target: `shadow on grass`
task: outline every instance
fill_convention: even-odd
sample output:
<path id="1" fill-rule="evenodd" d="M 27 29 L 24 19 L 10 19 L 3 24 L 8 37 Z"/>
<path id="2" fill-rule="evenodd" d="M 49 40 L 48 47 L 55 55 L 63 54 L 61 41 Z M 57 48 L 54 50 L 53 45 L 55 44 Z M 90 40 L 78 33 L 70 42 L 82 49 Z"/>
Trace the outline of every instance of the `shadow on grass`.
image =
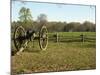
<path id="1" fill-rule="evenodd" d="M 35 49 L 25 49 L 24 52 L 33 52 L 37 53 L 41 52 L 41 50 Z"/>
<path id="2" fill-rule="evenodd" d="M 41 51 L 42 50 L 30 49 L 26 49 L 22 52 L 21 53 L 26 52 L 33 53 L 31 52 L 36 53 L 40 53 Z M 11 56 L 12 56 L 16 55 L 17 51 L 18 50 L 12 50 L 11 52 Z"/>
<path id="3" fill-rule="evenodd" d="M 14 56 L 17 52 L 17 50 L 11 50 L 11 56 Z"/>

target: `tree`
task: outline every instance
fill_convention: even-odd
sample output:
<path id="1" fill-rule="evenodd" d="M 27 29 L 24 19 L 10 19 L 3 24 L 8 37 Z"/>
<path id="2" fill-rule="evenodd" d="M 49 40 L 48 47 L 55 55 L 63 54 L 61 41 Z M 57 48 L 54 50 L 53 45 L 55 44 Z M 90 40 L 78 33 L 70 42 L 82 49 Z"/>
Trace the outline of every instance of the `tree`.
<path id="1" fill-rule="evenodd" d="M 45 14 L 41 14 L 37 17 L 37 21 L 40 23 L 45 24 L 47 21 L 47 15 Z"/>
<path id="2" fill-rule="evenodd" d="M 31 12 L 29 8 L 22 7 L 19 12 L 19 18 L 21 23 L 20 23 L 25 29 L 29 29 L 33 27 L 33 24 Z"/>
<path id="3" fill-rule="evenodd" d="M 32 20 L 32 16 L 29 8 L 22 7 L 19 12 L 19 17 L 20 21 L 24 22 L 31 21 Z"/>
<path id="4" fill-rule="evenodd" d="M 75 22 L 70 22 L 72 23 L 68 23 L 65 27 L 65 30 L 69 32 L 73 32 L 75 27 Z"/>
<path id="5" fill-rule="evenodd" d="M 89 31 L 87 32 L 94 31 L 95 31 L 95 24 L 91 23 L 93 22 L 86 21 L 82 24 L 82 29 L 83 27 L 84 31 Z"/>

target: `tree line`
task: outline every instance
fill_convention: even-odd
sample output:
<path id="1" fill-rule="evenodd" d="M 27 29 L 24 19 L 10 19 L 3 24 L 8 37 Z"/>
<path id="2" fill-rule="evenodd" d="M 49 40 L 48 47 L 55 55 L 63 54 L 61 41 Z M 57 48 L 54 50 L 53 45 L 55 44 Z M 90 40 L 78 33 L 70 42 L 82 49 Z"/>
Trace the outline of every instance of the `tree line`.
<path id="1" fill-rule="evenodd" d="M 96 30 L 96 25 L 88 21 L 85 21 L 85 22 L 81 24 L 82 23 L 76 22 L 72 22 L 68 23 L 64 22 L 48 22 L 47 21 L 46 26 L 49 32 L 95 32 Z M 32 29 L 36 30 L 34 31 L 39 31 L 39 30 L 41 26 L 41 24 L 35 21 L 31 22 L 28 22 L 25 24 L 22 22 L 19 21 L 15 22 L 16 21 L 12 22 L 12 26 L 11 24 L 13 30 L 14 29 L 15 29 L 16 26 L 21 25 L 27 30 Z"/>
<path id="2" fill-rule="evenodd" d="M 13 30 L 17 27 L 15 26 L 22 25 L 26 30 L 33 29 L 36 31 L 39 31 L 42 25 L 46 25 L 47 28 L 49 32 L 95 32 L 96 30 L 96 24 L 92 23 L 93 22 L 85 21 L 84 23 L 76 22 L 69 22 L 71 23 L 63 22 L 59 21 L 61 22 L 52 21 L 54 22 L 48 22 L 48 19 L 46 14 L 42 13 L 41 14 L 37 16 L 37 20 L 35 21 L 34 21 L 32 16 L 31 13 L 30 9 L 28 8 L 22 7 L 19 12 L 19 20 L 17 21 L 13 21 L 11 24 L 12 31 L 15 31 Z"/>

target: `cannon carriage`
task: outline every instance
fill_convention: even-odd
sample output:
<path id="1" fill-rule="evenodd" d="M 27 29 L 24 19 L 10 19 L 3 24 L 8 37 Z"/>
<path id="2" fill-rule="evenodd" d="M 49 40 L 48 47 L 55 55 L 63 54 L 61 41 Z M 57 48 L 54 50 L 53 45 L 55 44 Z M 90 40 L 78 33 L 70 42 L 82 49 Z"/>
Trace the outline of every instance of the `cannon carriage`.
<path id="1" fill-rule="evenodd" d="M 36 31 L 32 30 L 34 29 L 29 30 L 25 30 L 25 28 L 21 26 L 16 27 L 15 31 L 14 32 L 13 41 L 14 39 L 14 45 L 17 51 L 16 53 L 22 52 L 28 45 L 29 42 L 33 42 L 36 38 L 38 40 L 40 49 L 42 50 L 46 50 L 47 49 L 48 41 L 48 31 L 45 25 L 41 25 L 43 26 L 41 27 L 38 33 L 40 34 L 36 34 Z"/>

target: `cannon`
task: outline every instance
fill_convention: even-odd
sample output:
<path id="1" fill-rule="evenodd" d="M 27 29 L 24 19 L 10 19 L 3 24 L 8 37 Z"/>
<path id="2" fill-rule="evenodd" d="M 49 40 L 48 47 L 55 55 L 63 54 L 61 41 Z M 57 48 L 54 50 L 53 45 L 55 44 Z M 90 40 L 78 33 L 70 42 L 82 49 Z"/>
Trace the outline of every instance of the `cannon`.
<path id="1" fill-rule="evenodd" d="M 36 33 L 34 30 L 25 30 L 25 28 L 21 26 L 16 27 L 14 33 L 13 39 L 14 41 L 14 45 L 17 51 L 16 53 L 21 52 L 28 46 L 28 44 L 30 41 L 33 42 L 33 40 L 38 39 L 39 43 L 39 46 L 41 50 L 46 50 L 47 49 L 48 41 L 48 33 L 47 29 L 45 25 L 43 25 L 40 29 L 39 33 L 37 36 Z"/>

